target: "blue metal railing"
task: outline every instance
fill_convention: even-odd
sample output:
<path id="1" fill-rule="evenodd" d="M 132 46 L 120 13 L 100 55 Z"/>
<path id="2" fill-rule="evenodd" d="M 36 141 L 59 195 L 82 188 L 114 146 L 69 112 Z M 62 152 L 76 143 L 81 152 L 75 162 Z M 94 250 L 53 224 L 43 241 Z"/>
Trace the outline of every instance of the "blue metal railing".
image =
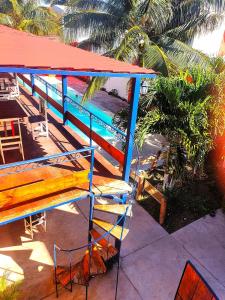
<path id="1" fill-rule="evenodd" d="M 62 97 L 62 92 L 48 82 L 41 77 L 37 75 L 34 75 L 34 78 L 41 82 L 41 83 L 58 95 Z"/>
<path id="2" fill-rule="evenodd" d="M 92 185 L 93 170 L 94 166 L 94 151 L 95 147 L 86 147 L 81 149 L 57 154 L 38 158 L 33 159 L 29 160 L 21 161 L 4 165 L 0 165 L 0 172 L 6 170 L 6 172 L 0 173 L 0 177 L 24 172 L 32 170 L 49 166 L 53 166 L 61 163 L 76 161 L 81 158 L 90 157 L 91 157 L 90 168 L 90 174 L 89 179 Z M 85 155 L 85 153 L 89 153 L 90 154 Z M 84 155 L 81 154 L 84 153 Z"/>
<path id="3" fill-rule="evenodd" d="M 68 96 L 65 97 L 65 98 L 68 103 L 75 107 L 79 110 L 83 112 L 84 114 L 89 116 L 90 118 L 90 128 L 92 132 L 92 125 L 93 120 L 97 122 L 98 124 L 106 129 L 113 134 L 115 134 L 115 138 L 116 138 L 125 142 L 127 134 L 113 125 L 108 123 L 94 113 L 89 110 L 70 97 Z M 46 89 L 50 89 L 50 90 L 58 95 L 62 98 L 63 97 L 62 92 L 42 78 L 40 76 L 36 75 L 35 74 L 35 79 L 36 79 L 45 85 Z"/>
<path id="4" fill-rule="evenodd" d="M 2 178 L 9 175 L 16 174 L 40 168 L 57 165 L 55 166 L 60 166 L 64 163 L 76 161 L 81 158 L 88 157 L 90 158 L 90 164 L 88 177 L 89 183 L 89 188 L 86 195 L 76 197 L 76 198 L 71 197 L 71 199 L 64 201 L 66 202 L 56 204 L 56 203 L 49 205 L 47 208 L 39 209 L 31 213 L 24 213 L 24 214 L 9 220 L 4 221 L 0 221 L 0 225 L 4 225 L 8 223 L 22 219 L 32 215 L 34 215 L 42 212 L 48 210 L 55 208 L 64 204 L 71 203 L 87 197 L 88 195 L 92 195 L 93 170 L 94 168 L 94 147 L 88 147 L 80 149 L 57 154 L 33 159 L 29 160 L 12 163 L 5 165 L 0 165 L 0 178 Z M 10 180 L 10 176 L 9 178 L 6 180 Z"/>

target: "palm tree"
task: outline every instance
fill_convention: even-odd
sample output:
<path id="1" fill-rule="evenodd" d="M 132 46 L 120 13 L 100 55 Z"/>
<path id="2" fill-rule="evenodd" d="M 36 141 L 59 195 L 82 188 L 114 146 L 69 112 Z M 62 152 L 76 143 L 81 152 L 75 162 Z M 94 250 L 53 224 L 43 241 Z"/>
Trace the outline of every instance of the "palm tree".
<path id="1" fill-rule="evenodd" d="M 48 7 L 39 6 L 38 1 L 27 0 L 0 0 L 0 8 L 1 6 L 0 15 L 0 24 L 1 24 L 24 31 L 30 32 L 37 35 L 59 35 L 61 32 L 61 26 L 60 17 L 56 14 Z"/>
<path id="2" fill-rule="evenodd" d="M 160 76 L 152 81 L 147 95 L 141 97 L 139 107 L 137 124 L 135 137 L 140 147 L 142 146 L 149 133 L 155 133 L 163 135 L 169 143 L 172 150 L 169 156 L 169 163 L 173 171 L 178 177 L 185 169 L 184 167 L 187 163 L 193 172 L 204 168 L 205 160 L 208 153 L 214 148 L 213 141 L 216 136 L 220 136 L 224 134 L 225 122 L 224 99 L 225 65 L 222 59 L 217 59 L 212 61 L 213 69 L 208 70 L 197 68 L 183 72 L 178 75 L 167 77 Z M 129 109 L 127 108 L 120 111 L 114 118 L 114 122 L 116 126 L 124 130 L 127 126 L 129 113 Z"/>
<path id="3" fill-rule="evenodd" d="M 208 57 L 198 51 L 191 48 L 189 44 L 195 35 L 205 29 L 211 29 L 215 27 L 222 18 L 225 6 L 224 0 L 219 1 L 215 0 L 191 0 L 187 1 L 175 0 L 68 0 L 68 4 L 69 8 L 64 20 L 64 24 L 66 31 L 66 38 L 70 40 L 88 36 L 78 45 L 82 48 L 97 51 L 106 55 L 112 56 L 117 59 L 138 64 L 147 68 L 153 68 L 166 76 L 176 73 L 181 68 L 185 68 L 189 65 L 194 64 L 209 65 Z M 92 84 L 92 89 L 89 89 L 89 96 L 95 89 Z M 99 80 L 94 79 L 96 83 Z"/>

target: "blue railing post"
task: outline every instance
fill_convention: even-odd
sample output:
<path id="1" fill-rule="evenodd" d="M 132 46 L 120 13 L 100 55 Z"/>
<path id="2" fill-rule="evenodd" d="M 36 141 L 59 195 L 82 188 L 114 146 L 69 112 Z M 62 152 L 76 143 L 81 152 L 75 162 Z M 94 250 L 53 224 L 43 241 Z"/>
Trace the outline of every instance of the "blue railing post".
<path id="1" fill-rule="evenodd" d="M 90 145 L 88 146 L 92 147 L 92 113 L 90 113 Z"/>
<path id="2" fill-rule="evenodd" d="M 129 182 L 132 158 L 133 150 L 134 139 L 136 123 L 138 110 L 138 106 L 140 93 L 141 83 L 141 79 L 142 78 L 138 77 L 134 80 L 133 92 L 132 99 L 131 98 L 129 117 L 127 132 L 126 144 L 125 155 L 124 165 L 123 172 L 123 179 L 127 182 Z"/>
<path id="3" fill-rule="evenodd" d="M 90 167 L 89 182 L 89 192 L 92 193 L 92 186 L 93 180 L 94 164 L 94 148 L 93 148 L 89 151 L 91 151 L 91 156 Z"/>
<path id="4" fill-rule="evenodd" d="M 45 90 L 47 97 L 47 108 L 49 108 L 48 95 L 48 82 L 45 82 L 45 88 L 46 92 Z"/>
<path id="5" fill-rule="evenodd" d="M 34 97 L 34 80 L 35 78 L 33 74 L 30 74 L 31 86 L 32 97 L 33 95 Z"/>
<path id="6" fill-rule="evenodd" d="M 67 76 L 63 75 L 62 78 L 62 97 L 63 113 L 63 123 L 65 126 L 67 118 L 66 114 L 67 112 L 66 98 L 67 94 L 68 82 Z"/>

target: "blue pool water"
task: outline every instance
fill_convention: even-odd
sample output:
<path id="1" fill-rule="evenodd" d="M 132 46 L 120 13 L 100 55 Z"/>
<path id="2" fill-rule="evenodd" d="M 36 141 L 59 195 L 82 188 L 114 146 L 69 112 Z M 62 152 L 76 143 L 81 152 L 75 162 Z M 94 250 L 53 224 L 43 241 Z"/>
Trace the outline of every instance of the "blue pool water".
<path id="1" fill-rule="evenodd" d="M 82 122 L 90 128 L 90 118 L 88 113 L 83 110 L 73 106 L 72 104 L 67 102 L 67 110 L 70 112 Z M 107 140 L 115 140 L 114 134 L 108 130 L 101 124 L 95 120 L 92 120 L 92 130 L 102 137 Z M 105 122 L 109 125 L 112 125 L 112 117 L 101 110 L 93 104 L 91 102 L 87 102 L 84 106 L 86 108 L 92 113 L 101 118 Z M 71 88 L 68 88 L 68 96 L 72 99 L 78 104 L 81 102 L 82 96 L 75 90 Z M 48 95 L 60 104 L 62 105 L 62 101 L 61 97 L 52 90 L 48 89 Z M 87 141 L 89 138 L 75 126 L 72 123 L 68 122 L 68 125 L 77 133 L 83 138 Z M 43 79 L 48 82 L 57 89 L 57 79 L 44 77 Z M 46 93 L 46 86 L 41 82 L 37 79 L 35 79 L 35 85 L 39 86 Z M 58 117 L 62 119 L 62 114 L 58 112 L 55 108 L 49 105 L 49 107 Z M 31 87 L 25 86 L 29 89 Z M 34 95 L 38 97 L 40 95 Z"/>

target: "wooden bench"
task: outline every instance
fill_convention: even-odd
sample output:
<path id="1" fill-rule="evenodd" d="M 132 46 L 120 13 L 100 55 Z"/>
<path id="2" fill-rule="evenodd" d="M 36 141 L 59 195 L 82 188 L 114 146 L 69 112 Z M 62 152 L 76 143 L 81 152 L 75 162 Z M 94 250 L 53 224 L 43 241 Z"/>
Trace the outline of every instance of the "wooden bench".
<path id="1" fill-rule="evenodd" d="M 60 205 L 68 201 L 79 197 L 84 196 L 89 194 L 88 185 L 84 188 L 84 184 L 87 184 L 89 181 L 89 170 L 85 170 L 83 171 L 75 172 L 69 175 L 63 176 L 56 178 L 52 178 L 18 187 L 5 190 L 5 191 L 0 192 L 0 224 L 9 221 L 20 219 L 24 216 L 30 215 L 36 212 Z"/>
<path id="2" fill-rule="evenodd" d="M 2 186 L 1 184 L 2 191 L 0 191 L 0 225 L 21 219 L 27 216 L 68 203 L 80 198 L 83 198 L 89 195 L 89 170 L 80 171 L 63 175 L 64 176 L 45 178 L 44 175 L 48 176 L 46 168 L 44 174 L 42 168 L 30 171 L 21 174 L 6 176 Z M 131 187 L 124 181 L 118 179 L 101 176 L 94 177 L 93 192 L 97 197 L 103 194 L 109 195 L 124 194 L 131 192 Z"/>
<path id="3" fill-rule="evenodd" d="M 159 223 L 162 225 L 164 223 L 166 215 L 167 205 L 167 201 L 164 195 L 149 182 L 150 181 L 145 180 L 144 176 L 142 175 L 137 176 L 137 179 L 134 172 L 131 172 L 131 177 L 132 179 L 137 181 L 138 185 L 137 186 L 136 199 L 137 201 L 140 200 L 142 195 L 143 191 L 147 192 L 150 196 L 158 202 L 160 206 Z"/>
<path id="4" fill-rule="evenodd" d="M 212 290 L 197 270 L 190 261 L 188 261 L 184 269 L 174 300 L 219 300 L 219 299 Z"/>

